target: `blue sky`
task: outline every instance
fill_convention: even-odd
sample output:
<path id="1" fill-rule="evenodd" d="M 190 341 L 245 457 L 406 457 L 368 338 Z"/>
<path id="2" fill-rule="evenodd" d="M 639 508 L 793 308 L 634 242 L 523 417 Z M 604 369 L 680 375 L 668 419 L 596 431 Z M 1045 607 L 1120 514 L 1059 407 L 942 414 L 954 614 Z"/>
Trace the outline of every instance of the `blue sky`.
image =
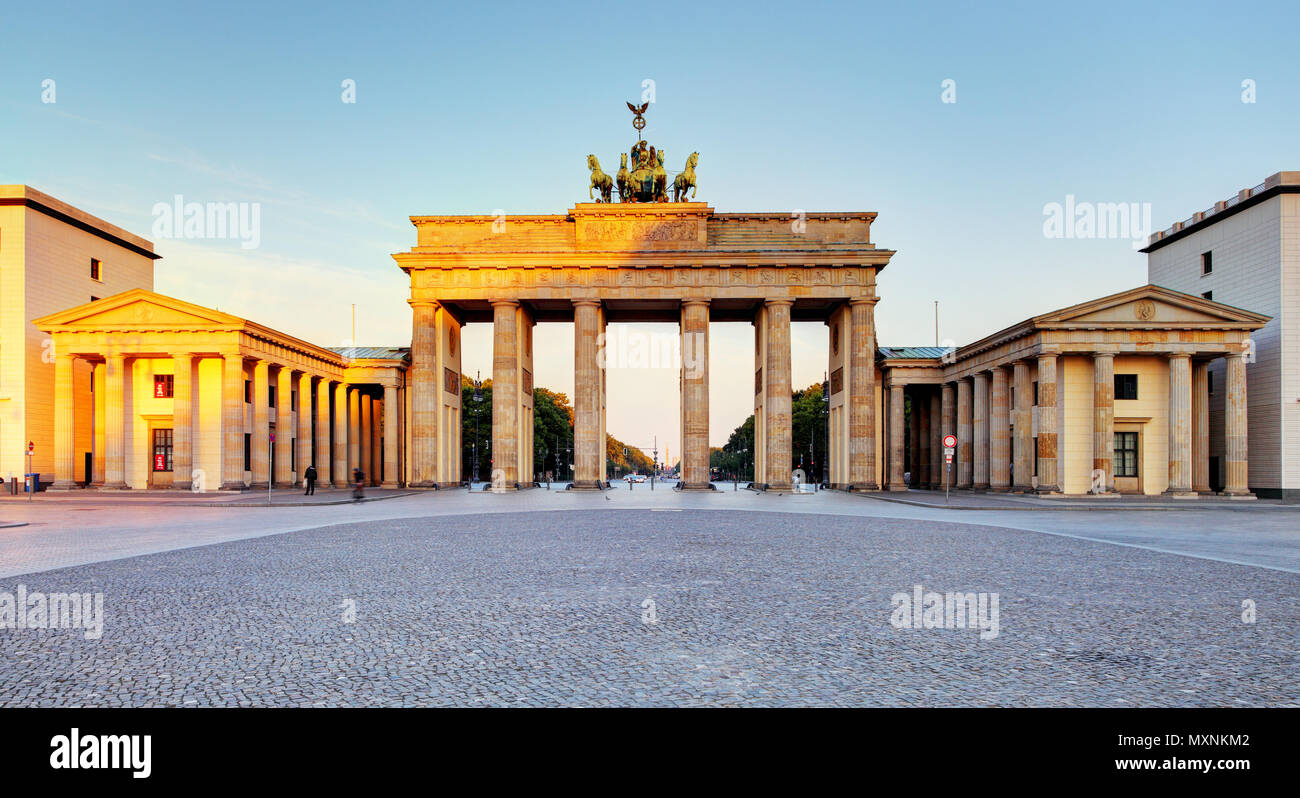
<path id="1" fill-rule="evenodd" d="M 586 196 L 585 154 L 594 151 L 608 168 L 636 137 L 623 101 L 639 98 L 646 78 L 656 85 L 645 137 L 668 152 L 670 170 L 699 150 L 699 197 L 720 211 L 877 210 L 873 239 L 898 254 L 879 279 L 878 336 L 884 344 L 933 344 L 933 301 L 941 302 L 940 338 L 967 342 L 1029 316 L 1145 282 L 1145 259 L 1125 240 L 1048 239 L 1043 234 L 1044 206 L 1072 195 L 1080 202 L 1149 203 L 1157 230 L 1282 169 L 1299 169 L 1300 59 L 1295 56 L 1296 5 L 1289 3 L 1070 4 L 676 4 L 263 4 L 133 4 L 112 8 L 54 3 L 16 5 L 0 23 L 0 183 L 27 183 L 149 238 L 153 205 L 183 194 L 188 201 L 261 203 L 261 242 L 251 251 L 230 240 L 158 240 L 157 289 L 249 317 L 329 346 L 348 338 L 352 302 L 362 343 L 406 344 L 410 336 L 404 277 L 389 256 L 414 244 L 411 214 L 562 212 Z M 677 438 L 676 373 L 611 374 L 611 433 L 629 440 Z M 748 413 L 748 398 L 725 388 L 750 370 L 748 326 L 713 326 L 713 438 L 718 441 Z M 538 383 L 571 391 L 571 329 L 559 325 L 538 333 Z M 794 333 L 796 384 L 822 379 L 825 329 L 809 324 Z M 489 330 L 467 329 L 465 369 L 490 371 Z M 340 101 L 344 79 L 356 81 L 356 103 Z M 56 103 L 41 102 L 45 79 L 55 80 Z M 941 102 L 944 80 L 955 81 L 956 103 Z M 1243 80 L 1255 81 L 1256 102 L 1242 103 Z"/>

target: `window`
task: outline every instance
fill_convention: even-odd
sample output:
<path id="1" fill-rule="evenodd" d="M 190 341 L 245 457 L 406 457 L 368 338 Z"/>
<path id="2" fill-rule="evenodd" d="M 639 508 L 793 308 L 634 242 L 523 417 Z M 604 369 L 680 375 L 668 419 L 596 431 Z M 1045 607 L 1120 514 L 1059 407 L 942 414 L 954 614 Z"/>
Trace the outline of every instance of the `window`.
<path id="1" fill-rule="evenodd" d="M 1136 400 L 1138 397 L 1138 375 L 1134 374 L 1114 374 L 1114 398 L 1117 400 Z"/>
<path id="2" fill-rule="evenodd" d="M 1115 432 L 1114 436 L 1115 442 L 1114 465 L 1115 478 L 1136 478 L 1138 474 L 1138 432 Z"/>
<path id="3" fill-rule="evenodd" d="M 1207 252 L 1201 253 L 1201 274 L 1206 275 L 1211 274 L 1213 270 L 1212 257 L 1212 252 Z"/>
<path id="4" fill-rule="evenodd" d="M 153 429 L 153 454 L 152 471 L 157 472 L 171 472 L 173 468 L 173 429 Z"/>
<path id="5" fill-rule="evenodd" d="M 244 433 L 244 471 L 251 471 L 251 433 Z"/>
<path id="6" fill-rule="evenodd" d="M 99 281 L 102 279 L 101 274 L 101 262 L 99 259 L 91 258 L 90 263 L 90 275 L 92 279 Z"/>
<path id="7" fill-rule="evenodd" d="M 1214 392 L 1214 387 L 1213 372 L 1207 370 L 1207 393 L 1213 396 Z"/>
<path id="8" fill-rule="evenodd" d="M 174 375 L 168 374 L 155 374 L 153 394 L 154 398 L 172 398 L 174 386 Z"/>
<path id="9" fill-rule="evenodd" d="M 1039 385 L 1038 381 L 1033 381 L 1032 384 L 1033 401 L 1032 402 L 1033 406 L 1039 406 Z"/>
<path id="10" fill-rule="evenodd" d="M 277 393 L 275 385 L 268 385 L 268 408 L 276 408 L 276 403 Z"/>
<path id="11" fill-rule="evenodd" d="M 1209 300 L 1213 300 L 1213 290 L 1201 293 L 1203 298 Z"/>
<path id="12" fill-rule="evenodd" d="M 244 403 L 251 403 L 251 380 L 244 380 Z"/>

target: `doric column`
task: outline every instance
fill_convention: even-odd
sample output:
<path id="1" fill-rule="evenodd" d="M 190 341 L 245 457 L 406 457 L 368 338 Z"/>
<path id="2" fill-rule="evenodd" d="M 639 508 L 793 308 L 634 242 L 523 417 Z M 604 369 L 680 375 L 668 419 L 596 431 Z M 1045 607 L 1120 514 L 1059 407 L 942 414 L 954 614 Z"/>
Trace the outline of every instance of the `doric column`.
<path id="1" fill-rule="evenodd" d="M 411 440 L 410 470 L 410 485 L 416 487 L 428 487 L 436 485 L 437 446 L 441 383 L 437 371 L 437 335 L 436 318 L 438 303 L 427 300 L 410 300 L 413 310 L 411 365 L 409 372 Z"/>
<path id="2" fill-rule="evenodd" d="M 975 374 L 973 378 L 973 399 L 972 422 L 973 446 L 972 490 L 983 491 L 989 489 L 989 448 L 990 440 L 989 429 L 990 413 L 989 390 L 989 372 L 982 371 Z"/>
<path id="3" fill-rule="evenodd" d="M 956 435 L 957 417 L 954 384 L 950 382 L 944 382 L 941 387 L 941 422 L 939 454 L 940 470 L 940 487 L 950 488 L 954 480 L 954 469 L 947 463 L 942 440 L 947 435 Z"/>
<path id="4" fill-rule="evenodd" d="M 313 410 L 311 398 L 312 384 L 312 375 L 300 371 L 298 379 L 297 397 L 296 452 L 295 462 L 296 485 L 302 485 L 307 467 L 313 462 L 314 441 L 312 431 L 312 416 Z"/>
<path id="5" fill-rule="evenodd" d="M 98 362 L 93 365 L 92 381 L 94 388 L 93 402 L 94 406 L 93 415 L 94 430 L 93 435 L 93 448 L 91 485 L 102 488 L 105 480 L 105 423 L 106 363 Z"/>
<path id="6" fill-rule="evenodd" d="M 316 384 L 316 409 L 315 434 L 311 462 L 316 466 L 318 485 L 329 486 L 332 482 L 331 467 L 332 461 L 331 442 L 330 381 L 322 377 Z"/>
<path id="7" fill-rule="evenodd" d="M 349 394 L 348 385 L 338 381 L 334 386 L 333 433 L 333 452 L 332 475 L 333 483 L 336 488 L 346 488 L 350 483 L 351 475 L 348 468 L 348 446 Z"/>
<path id="8" fill-rule="evenodd" d="M 1209 457 L 1208 404 L 1209 361 L 1202 360 L 1192 363 L 1192 430 L 1193 440 L 1192 489 L 1199 494 L 1209 494 L 1211 491 L 1209 483 Z"/>
<path id="9" fill-rule="evenodd" d="M 1191 487 L 1192 428 L 1191 419 L 1191 375 L 1190 356 L 1186 353 L 1169 354 L 1168 421 L 1169 482 L 1166 492 L 1172 496 L 1194 497 Z"/>
<path id="10" fill-rule="evenodd" d="M 604 443 L 600 438 L 600 358 L 599 301 L 592 299 L 574 300 L 575 327 L 574 382 L 574 477 L 572 485 L 574 489 L 595 489 L 601 487 L 604 456 Z"/>
<path id="11" fill-rule="evenodd" d="M 914 450 L 913 487 L 929 489 L 933 487 L 931 479 L 931 426 L 932 422 L 930 392 L 928 387 L 914 389 L 912 399 L 913 411 L 917 418 L 917 426 Z"/>
<path id="12" fill-rule="evenodd" d="M 126 483 L 125 440 L 126 432 L 125 401 L 126 357 L 119 353 L 110 353 L 106 356 L 105 439 L 105 479 L 103 488 L 109 490 L 128 488 Z"/>
<path id="13" fill-rule="evenodd" d="M 910 476 L 909 488 L 917 488 L 921 484 L 920 453 L 921 449 L 920 442 L 921 412 L 918 391 L 915 387 L 911 390 L 905 389 L 905 399 L 909 400 L 910 411 L 908 415 L 908 452 L 906 465 Z"/>
<path id="14" fill-rule="evenodd" d="M 904 464 L 905 406 L 904 387 L 900 384 L 895 383 L 888 388 L 888 464 L 887 489 L 893 491 L 906 490 L 907 486 L 904 480 Z"/>
<path id="15" fill-rule="evenodd" d="M 346 479 L 351 483 L 353 470 L 360 465 L 361 441 L 361 403 L 362 395 L 356 386 L 349 386 L 348 392 L 348 433 L 346 455 Z"/>
<path id="16" fill-rule="evenodd" d="M 849 480 L 854 490 L 879 490 L 876 476 L 875 401 L 875 344 L 873 306 L 877 300 L 868 298 L 850 299 L 850 337 L 848 353 L 850 377 L 847 396 L 850 434 L 849 451 Z"/>
<path id="17" fill-rule="evenodd" d="M 942 489 L 944 484 L 944 459 L 942 451 L 942 443 L 944 419 L 943 411 L 942 390 L 930 392 L 929 435 L 928 444 L 930 471 L 930 485 L 932 489 Z"/>
<path id="18" fill-rule="evenodd" d="M 709 383 L 708 357 L 709 337 L 709 301 L 705 299 L 687 299 L 682 302 L 680 321 L 682 429 L 682 450 L 681 469 L 683 489 L 694 490 L 711 489 L 709 462 Z"/>
<path id="19" fill-rule="evenodd" d="M 1110 353 L 1094 353 L 1093 358 L 1094 373 L 1093 456 L 1093 471 L 1090 490 L 1100 493 L 1112 493 L 1115 489 L 1113 462 L 1114 454 L 1114 355 Z"/>
<path id="20" fill-rule="evenodd" d="M 75 488 L 75 444 L 74 425 L 75 421 L 74 356 L 57 352 L 55 359 L 54 440 L 55 478 L 50 490 L 70 490 Z"/>
<path id="21" fill-rule="evenodd" d="M 968 489 L 972 488 L 973 472 L 973 411 L 972 382 L 970 378 L 962 378 L 957 383 L 957 429 L 956 434 L 958 441 L 956 456 L 957 460 L 957 474 L 955 486 L 960 489 Z"/>
<path id="22" fill-rule="evenodd" d="M 221 490 L 243 490 L 245 486 L 244 479 L 245 391 L 244 360 L 241 353 L 223 355 L 222 426 L 222 459 Z"/>
<path id="23" fill-rule="evenodd" d="M 519 304 L 516 300 L 495 300 L 491 302 L 494 313 L 493 377 L 492 461 L 492 481 L 494 489 L 514 489 L 520 480 L 518 469 L 519 449 L 518 414 L 520 409 L 519 350 L 517 315 Z"/>
<path id="24" fill-rule="evenodd" d="M 1024 492 L 1032 492 L 1033 461 L 1032 409 L 1033 405 L 1032 384 L 1030 379 L 1029 364 L 1023 360 L 1017 360 L 1013 366 L 1014 391 L 1013 430 L 1013 464 L 1012 477 L 1014 490 Z"/>
<path id="25" fill-rule="evenodd" d="M 398 414 L 399 410 L 397 385 L 387 383 L 384 387 L 383 416 L 383 456 L 384 462 L 382 487 L 391 488 L 400 487 L 399 472 Z"/>
<path id="26" fill-rule="evenodd" d="M 766 334 L 765 399 L 767 421 L 765 461 L 766 472 L 761 478 L 769 487 L 788 488 L 792 483 L 792 412 L 790 326 L 791 299 L 767 299 L 765 303 L 767 326 Z"/>
<path id="27" fill-rule="evenodd" d="M 292 417 L 293 405 L 293 389 L 292 372 L 288 367 L 282 366 L 278 369 L 277 378 L 276 403 L 276 437 L 274 445 L 275 455 L 274 459 L 275 463 L 273 476 L 275 487 L 284 488 L 292 487 L 294 483 L 293 442 L 294 430 Z"/>
<path id="28" fill-rule="evenodd" d="M 188 353 L 173 354 L 173 474 L 172 489 L 189 491 L 192 486 L 193 452 L 193 355 Z"/>
<path id="29" fill-rule="evenodd" d="M 1226 356 L 1225 446 L 1225 494 L 1232 496 L 1251 496 L 1248 486 L 1247 437 L 1247 388 L 1245 362 L 1241 353 L 1231 353 Z"/>
<path id="30" fill-rule="evenodd" d="M 1007 492 L 1010 488 L 1010 400 L 1008 388 L 1008 373 L 1005 366 L 996 366 L 991 369 L 992 375 L 990 398 L 990 442 L 989 446 L 990 480 L 990 490 L 998 492 Z"/>
<path id="31" fill-rule="evenodd" d="M 371 465 L 374 404 L 372 398 L 367 394 L 360 394 L 358 413 L 359 419 L 359 464 L 366 477 L 366 484 L 370 484 L 374 476 Z"/>
<path id="32" fill-rule="evenodd" d="M 1060 493 L 1060 478 L 1058 466 L 1057 409 L 1058 375 L 1058 355 L 1049 353 L 1038 355 L 1038 484 L 1036 489 L 1038 493 Z"/>
<path id="33" fill-rule="evenodd" d="M 251 487 L 265 489 L 270 478 L 269 405 L 269 363 L 264 360 L 257 360 L 254 364 L 252 387 L 253 425 L 251 440 Z"/>
<path id="34" fill-rule="evenodd" d="M 372 397 L 370 401 L 371 408 L 370 427 L 370 459 L 368 469 L 370 484 L 377 486 L 381 483 L 383 441 L 382 434 L 382 417 L 384 410 L 382 399 Z"/>

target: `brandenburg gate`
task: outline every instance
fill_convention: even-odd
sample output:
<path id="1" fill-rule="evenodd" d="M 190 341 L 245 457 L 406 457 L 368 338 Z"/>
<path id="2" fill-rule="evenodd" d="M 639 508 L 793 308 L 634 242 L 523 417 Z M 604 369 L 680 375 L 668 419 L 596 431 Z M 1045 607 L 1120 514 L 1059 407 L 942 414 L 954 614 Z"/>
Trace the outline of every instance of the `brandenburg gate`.
<path id="1" fill-rule="evenodd" d="M 877 490 L 880 480 L 873 306 L 876 302 L 876 274 L 895 254 L 871 244 L 872 213 L 718 213 L 704 202 L 580 202 L 563 215 L 411 217 L 418 234 L 416 247 L 393 256 L 410 278 L 413 333 L 410 373 L 412 440 L 410 484 L 417 486 L 461 485 L 460 428 L 460 330 L 465 323 L 494 323 L 492 441 L 494 481 L 509 488 L 532 484 L 533 325 L 544 322 L 575 323 L 575 489 L 605 486 L 605 371 L 601 348 L 608 322 L 677 322 L 682 335 L 682 488 L 709 489 L 709 393 L 708 324 L 712 321 L 754 324 L 755 486 L 789 486 L 792 478 L 791 433 L 791 321 L 820 321 L 828 324 L 831 395 L 830 473 L 834 486 Z"/>

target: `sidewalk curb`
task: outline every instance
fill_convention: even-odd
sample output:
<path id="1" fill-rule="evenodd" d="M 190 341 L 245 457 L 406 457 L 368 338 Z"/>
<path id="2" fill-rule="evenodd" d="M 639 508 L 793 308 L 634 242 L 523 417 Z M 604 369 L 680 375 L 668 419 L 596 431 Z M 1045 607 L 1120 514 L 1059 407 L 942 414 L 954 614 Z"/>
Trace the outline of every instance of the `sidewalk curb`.
<path id="1" fill-rule="evenodd" d="M 1263 508 L 1285 508 L 1285 505 L 1262 504 L 1250 503 L 1246 507 L 1238 503 L 1216 502 L 1189 502 L 1182 504 L 1118 505 L 1098 502 L 1096 506 L 1084 506 L 1076 504 L 1063 505 L 1058 503 L 1059 499 L 1046 500 L 1043 506 L 1026 506 L 1022 505 L 995 507 L 982 507 L 940 504 L 914 500 L 910 500 L 863 492 L 856 492 L 852 494 L 861 498 L 938 510 L 1010 512 L 1075 511 L 1183 511 L 1212 509 L 1216 510 L 1251 511 Z"/>

